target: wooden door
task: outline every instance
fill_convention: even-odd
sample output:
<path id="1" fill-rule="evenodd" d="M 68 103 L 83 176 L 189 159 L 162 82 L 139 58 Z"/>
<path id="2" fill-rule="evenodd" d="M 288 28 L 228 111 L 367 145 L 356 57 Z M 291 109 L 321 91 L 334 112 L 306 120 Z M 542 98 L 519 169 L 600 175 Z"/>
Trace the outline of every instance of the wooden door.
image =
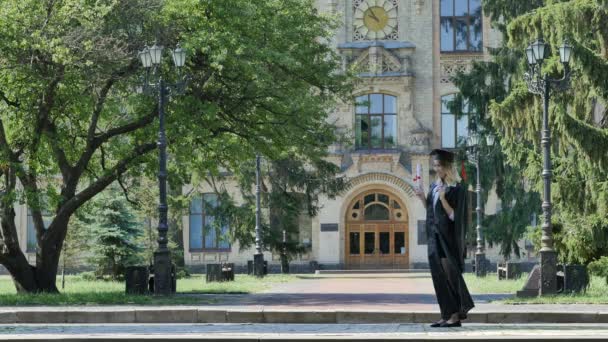
<path id="1" fill-rule="evenodd" d="M 351 204 L 351 209 L 347 213 L 345 232 L 345 262 L 347 268 L 355 269 L 359 268 L 378 269 L 407 268 L 409 264 L 408 231 L 407 221 L 408 215 L 400 201 L 392 194 L 380 191 L 368 191 L 358 196 Z"/>

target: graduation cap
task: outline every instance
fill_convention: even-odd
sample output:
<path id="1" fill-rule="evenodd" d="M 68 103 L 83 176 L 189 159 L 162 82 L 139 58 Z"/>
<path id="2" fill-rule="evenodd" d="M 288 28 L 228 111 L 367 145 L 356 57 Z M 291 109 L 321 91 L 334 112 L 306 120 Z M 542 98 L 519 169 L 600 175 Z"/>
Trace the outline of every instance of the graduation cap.
<path id="1" fill-rule="evenodd" d="M 447 150 L 441 149 L 435 149 L 431 151 L 430 156 L 433 156 L 442 162 L 453 163 L 455 158 L 455 154 Z"/>

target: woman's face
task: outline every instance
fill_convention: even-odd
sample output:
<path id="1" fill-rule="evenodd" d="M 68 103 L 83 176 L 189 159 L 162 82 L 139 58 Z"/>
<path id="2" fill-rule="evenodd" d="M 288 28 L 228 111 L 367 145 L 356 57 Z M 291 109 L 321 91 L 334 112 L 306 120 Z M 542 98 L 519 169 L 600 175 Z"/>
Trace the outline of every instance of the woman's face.
<path id="1" fill-rule="evenodd" d="M 443 179 L 446 177 L 446 173 L 445 169 L 441 164 L 438 159 L 434 158 L 433 159 L 433 169 L 435 173 L 439 178 Z"/>

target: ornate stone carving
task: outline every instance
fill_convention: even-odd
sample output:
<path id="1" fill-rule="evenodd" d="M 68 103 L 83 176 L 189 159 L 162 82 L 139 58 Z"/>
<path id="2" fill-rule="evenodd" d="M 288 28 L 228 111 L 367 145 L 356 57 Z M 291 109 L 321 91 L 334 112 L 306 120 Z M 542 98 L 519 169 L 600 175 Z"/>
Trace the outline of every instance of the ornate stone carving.
<path id="1" fill-rule="evenodd" d="M 419 15 L 421 14 L 425 4 L 425 0 L 415 0 L 414 5 L 415 3 L 415 10 L 417 15 Z"/>
<path id="2" fill-rule="evenodd" d="M 378 172 L 374 173 L 368 173 L 348 179 L 346 186 L 346 191 L 360 185 L 378 182 L 390 184 L 408 194 L 408 196 L 413 196 L 415 195 L 412 187 L 409 183 L 402 179 L 393 175 L 386 173 L 381 173 Z"/>

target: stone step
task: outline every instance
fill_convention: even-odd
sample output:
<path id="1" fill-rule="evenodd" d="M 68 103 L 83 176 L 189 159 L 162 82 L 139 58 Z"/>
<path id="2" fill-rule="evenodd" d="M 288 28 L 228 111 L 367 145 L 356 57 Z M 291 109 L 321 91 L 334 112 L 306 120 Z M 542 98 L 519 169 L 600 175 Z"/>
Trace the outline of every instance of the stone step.
<path id="1" fill-rule="evenodd" d="M 434 311 L 408 311 L 334 310 L 278 309 L 259 308 L 241 309 L 203 308 L 139 308 L 111 309 L 100 307 L 86 308 L 42 309 L 44 308 L 12 310 L 8 308 L 0 309 L 0 324 L 130 324 L 141 323 L 145 324 L 204 323 L 262 323 L 285 324 L 369 324 L 392 323 L 427 323 L 435 321 L 439 314 Z M 500 324 L 498 323 L 522 324 L 567 323 L 608 324 L 608 312 L 596 311 L 577 312 L 572 310 L 538 312 L 504 311 L 475 311 L 469 313 L 466 323 Z"/>
<path id="2" fill-rule="evenodd" d="M 0 340 L 7 341 L 114 341 L 243 341 L 419 341 L 520 341 L 524 340 L 551 341 L 557 340 L 570 341 L 606 340 L 608 336 L 608 324 L 595 325 L 567 324 L 547 324 L 543 325 L 527 324 L 467 324 L 459 328 L 431 328 L 426 324 L 168 324 L 120 324 L 116 325 L 0 325 Z"/>

